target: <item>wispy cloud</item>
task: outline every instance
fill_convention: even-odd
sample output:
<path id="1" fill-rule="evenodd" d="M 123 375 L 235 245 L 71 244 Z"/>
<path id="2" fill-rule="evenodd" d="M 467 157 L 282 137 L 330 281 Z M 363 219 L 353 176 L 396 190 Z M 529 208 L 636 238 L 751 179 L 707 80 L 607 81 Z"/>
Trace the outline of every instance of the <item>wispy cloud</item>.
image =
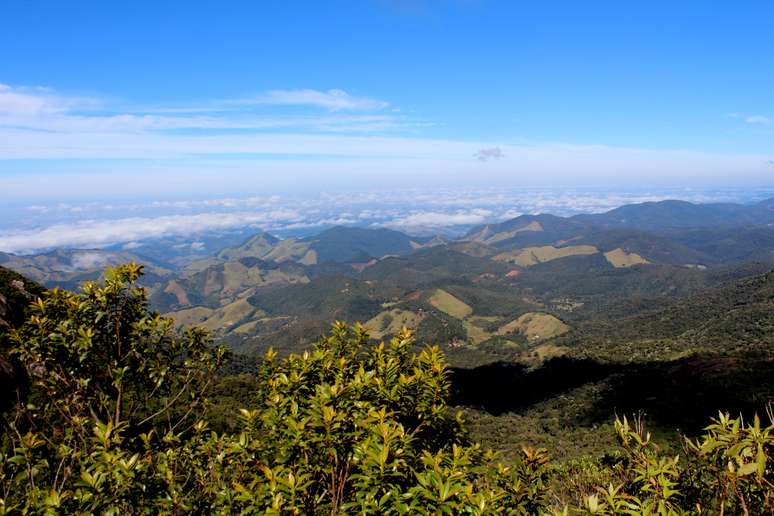
<path id="1" fill-rule="evenodd" d="M 205 100 L 190 106 L 156 106 L 132 107 L 106 99 L 70 96 L 47 89 L 2 85 L 0 95 L 0 172 L 15 172 L 2 178 L 1 199 L 37 199 L 111 195 L 120 183 L 123 195 L 159 195 L 166 191 L 216 190 L 225 194 L 264 191 L 268 188 L 319 187 L 323 185 L 427 185 L 451 181 L 478 184 L 598 184 L 610 181 L 638 183 L 637 175 L 656 181 L 726 181 L 730 173 L 756 180 L 769 175 L 768 155 L 631 148 L 542 142 L 514 144 L 430 137 L 424 131 L 428 121 L 387 108 L 387 102 L 353 95 L 342 90 L 275 90 L 244 101 Z M 489 162 L 483 168 L 477 161 Z"/>
<path id="2" fill-rule="evenodd" d="M 754 115 L 745 117 L 745 122 L 752 124 L 767 125 L 771 125 L 772 119 L 766 116 L 760 115 Z"/>
<path id="3" fill-rule="evenodd" d="M 762 115 L 750 115 L 738 112 L 732 112 L 727 114 L 731 118 L 743 120 L 746 124 L 761 125 L 771 125 L 774 121 L 771 117 L 766 116 Z"/>
<path id="4" fill-rule="evenodd" d="M 61 96 L 46 88 L 38 88 L 14 87 L 0 83 L 0 116 L 33 116 L 48 115 L 67 112 L 82 108 L 94 107 L 98 104 L 95 99 Z"/>
<path id="5" fill-rule="evenodd" d="M 375 132 L 392 130 L 426 124 L 396 113 L 376 113 L 389 104 L 383 101 L 350 95 L 341 89 L 324 92 L 313 90 L 277 90 L 249 99 L 218 101 L 203 101 L 198 105 L 186 107 L 172 107 L 156 106 L 140 108 L 124 108 L 99 99 L 61 95 L 44 88 L 16 87 L 0 84 L 0 129 L 24 130 L 65 133 L 88 133 L 92 139 L 96 135 L 119 133 L 153 133 L 186 130 L 213 132 L 228 130 L 300 130 L 322 132 Z M 282 106 L 296 106 L 307 108 L 306 112 L 262 113 L 255 109 L 267 105 Z M 308 108 L 325 108 L 325 113 L 313 113 Z"/>
<path id="6" fill-rule="evenodd" d="M 173 215 L 154 217 L 133 217 L 111 220 L 86 220 L 68 224 L 58 224 L 35 230 L 0 235 L 0 251 L 22 253 L 58 247 L 99 247 L 122 242 L 133 242 L 176 235 L 191 235 L 207 231 L 215 231 L 242 228 L 271 226 L 281 222 L 288 223 L 298 221 L 300 217 L 297 211 L 287 209 L 262 212 L 205 213 L 190 215 Z"/>
<path id="7" fill-rule="evenodd" d="M 383 109 L 389 106 L 389 102 L 363 97 L 354 96 L 341 89 L 331 89 L 324 91 L 309 89 L 294 89 L 292 90 L 272 90 L 265 94 L 250 98 L 232 101 L 237 104 L 257 104 L 291 106 L 311 106 L 326 109 L 332 111 L 348 110 L 357 111 L 370 111 Z"/>
<path id="8" fill-rule="evenodd" d="M 442 228 L 451 226 L 480 224 L 484 222 L 493 215 L 492 211 L 485 209 L 474 209 L 469 211 L 445 212 L 423 211 L 412 213 L 405 216 L 392 220 L 381 225 L 400 229 L 411 230 L 415 230 L 423 228 Z"/>

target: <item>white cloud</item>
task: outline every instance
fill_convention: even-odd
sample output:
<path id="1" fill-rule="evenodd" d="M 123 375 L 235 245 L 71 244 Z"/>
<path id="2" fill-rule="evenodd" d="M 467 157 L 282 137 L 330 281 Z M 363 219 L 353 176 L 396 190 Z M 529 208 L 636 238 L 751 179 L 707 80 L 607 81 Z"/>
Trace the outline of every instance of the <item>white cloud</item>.
<path id="1" fill-rule="evenodd" d="M 245 104 L 291 105 L 304 106 L 313 106 L 333 111 L 344 110 L 377 110 L 385 108 L 390 104 L 384 101 L 363 97 L 355 97 L 340 89 L 331 89 L 324 91 L 309 89 L 296 89 L 292 90 L 272 90 L 266 94 L 235 102 Z"/>
<path id="2" fill-rule="evenodd" d="M 261 212 L 207 213 L 191 215 L 174 215 L 154 217 L 133 217 L 114 220 L 87 220 L 66 224 L 57 224 L 39 229 L 0 234 L 0 252 L 25 253 L 58 247 L 100 247 L 117 243 L 135 241 L 177 235 L 191 235 L 206 231 L 213 231 L 237 228 L 260 227 L 287 221 L 297 221 L 301 217 L 297 211 L 286 209 Z"/>
<path id="3" fill-rule="evenodd" d="M 73 97 L 65 97 L 57 95 L 45 88 L 32 88 L 14 87 L 4 84 L 0 84 L 0 116 L 21 116 L 25 117 L 66 112 L 80 108 L 96 106 L 96 102 L 92 99 Z"/>
<path id="4" fill-rule="evenodd" d="M 768 117 L 761 115 L 753 115 L 745 117 L 745 122 L 752 124 L 765 125 L 769 125 L 772 123 L 772 119 Z"/>
<path id="5" fill-rule="evenodd" d="M 103 253 L 93 252 L 81 252 L 72 256 L 71 260 L 71 264 L 75 269 L 82 270 L 90 270 L 96 268 L 102 267 L 111 261 L 111 256 Z"/>
<path id="6" fill-rule="evenodd" d="M 746 115 L 742 113 L 736 112 L 731 112 L 733 113 L 728 113 L 728 117 L 736 119 L 740 119 L 749 124 L 766 125 L 771 125 L 774 121 L 772 118 L 762 115 Z"/>
<path id="7" fill-rule="evenodd" d="M 59 95 L 47 89 L 18 87 L 0 84 L 0 128 L 51 132 L 76 133 L 82 138 L 115 133 L 150 133 L 174 130 L 192 130 L 213 131 L 243 129 L 255 131 L 289 129 L 328 132 L 372 132 L 427 125 L 400 114 L 340 114 L 336 111 L 375 111 L 387 106 L 387 102 L 352 96 L 342 90 L 331 90 L 324 92 L 313 90 L 276 90 L 251 99 L 227 101 L 203 101 L 199 106 L 165 109 L 161 107 L 122 109 L 118 106 L 110 109 L 109 103 L 97 99 Z M 331 112 L 323 115 L 291 113 L 266 115 L 254 112 L 259 105 L 321 107 Z"/>
<path id="8" fill-rule="evenodd" d="M 454 231 L 458 227 L 504 220 L 523 214 L 548 213 L 563 215 L 604 211 L 624 204 L 676 198 L 697 202 L 743 202 L 749 200 L 749 189 L 708 191 L 693 190 L 647 191 L 640 189 L 620 191 L 561 188 L 529 188 L 521 186 L 506 188 L 419 188 L 354 191 L 333 191 L 313 196 L 298 194 L 292 196 L 234 197 L 188 200 L 154 200 L 105 203 L 53 203 L 39 214 L 25 213 L 24 220 L 15 224 L 29 224 L 28 228 L 0 233 L 0 250 L 21 253 L 39 251 L 55 247 L 90 248 L 119 244 L 126 250 L 139 248 L 150 240 L 162 237 L 189 237 L 180 240 L 179 247 L 199 251 L 200 239 L 197 235 L 207 232 L 228 232 L 246 230 L 290 231 L 313 234 L 319 226 L 350 225 L 386 226 L 413 233 L 440 233 Z"/>
<path id="9" fill-rule="evenodd" d="M 509 144 L 504 142 L 455 140 L 423 137 L 414 131 L 426 122 L 391 112 L 369 112 L 387 107 L 387 102 L 352 95 L 342 90 L 278 90 L 244 101 L 205 101 L 190 108 L 107 109 L 108 102 L 64 96 L 46 89 L 0 86 L 0 173 L 8 171 L 1 180 L 0 199 L 24 199 L 36 204 L 46 196 L 62 199 L 80 196 L 112 196 L 118 183 L 124 195 L 161 196 L 170 191 L 187 193 L 218 190 L 226 195 L 302 186 L 310 188 L 362 185 L 372 188 L 470 184 L 505 185 L 641 184 L 643 176 L 652 182 L 716 184 L 731 177 L 751 183 L 770 181 L 769 155 L 626 148 L 597 145 L 570 145 L 558 143 Z M 265 104 L 323 108 L 329 112 L 272 109 L 270 114 L 259 112 Z M 469 199 L 446 199 L 448 205 L 467 206 Z M 27 160 L 33 163 L 9 164 L 1 160 Z M 489 161 L 484 168 L 470 156 Z M 113 160 L 110 166 L 99 160 Z"/>
<path id="10" fill-rule="evenodd" d="M 486 221 L 492 214 L 490 210 L 477 209 L 467 212 L 458 212 L 454 213 L 438 212 L 417 212 L 388 222 L 382 225 L 397 228 L 436 228 L 459 225 L 466 225 L 479 224 Z"/>
<path id="11" fill-rule="evenodd" d="M 474 157 L 480 161 L 487 161 L 491 159 L 500 159 L 504 157 L 501 147 L 492 147 L 490 148 L 484 148 L 480 149 L 474 153 Z"/>

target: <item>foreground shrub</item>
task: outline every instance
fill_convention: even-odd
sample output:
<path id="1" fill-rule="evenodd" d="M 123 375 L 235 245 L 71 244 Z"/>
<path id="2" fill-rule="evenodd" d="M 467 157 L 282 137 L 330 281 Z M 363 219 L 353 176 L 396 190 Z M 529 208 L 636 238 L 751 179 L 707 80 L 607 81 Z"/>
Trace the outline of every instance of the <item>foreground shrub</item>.
<path id="1" fill-rule="evenodd" d="M 411 331 L 405 330 L 387 344 L 372 345 L 364 328 L 338 323 L 307 352 L 281 359 L 269 351 L 254 379 L 256 401 L 232 415 L 234 432 L 217 433 L 203 420 L 205 393 L 226 353 L 199 330 L 176 333 L 170 321 L 149 311 L 144 291 L 134 285 L 142 269 L 131 264 L 107 272 L 104 284 L 86 283 L 79 294 L 54 290 L 33 305 L 31 315 L 21 329 L 6 332 L 14 359 L 26 366 L 32 383 L 27 404 L 5 412 L 0 445 L 0 514 L 187 514 L 191 513 L 306 514 L 761 514 L 774 512 L 774 478 L 771 465 L 774 425 L 721 414 L 698 440 L 686 440 L 682 456 L 662 454 L 639 419 L 615 421 L 621 450 L 612 464 L 590 463 L 592 472 L 564 485 L 562 498 L 550 489 L 559 481 L 544 449 L 524 449 L 517 465 L 500 465 L 496 455 L 469 440 L 461 416 L 448 408 L 449 374 L 443 354 L 434 346 L 415 353 Z M 567 490 L 577 492 L 573 502 L 566 501 Z M 606 486 L 592 485 L 602 478 L 610 480 Z"/>
<path id="2" fill-rule="evenodd" d="M 386 345 L 371 346 L 365 329 L 338 324 L 311 351 L 281 360 L 269 352 L 259 376 L 259 404 L 240 410 L 238 433 L 211 433 L 205 421 L 197 421 L 206 388 L 225 354 L 197 330 L 175 335 L 170 321 L 148 311 L 144 290 L 133 286 L 142 269 L 131 265 L 108 271 L 104 285 L 85 284 L 80 294 L 55 290 L 37 302 L 27 323 L 13 335 L 16 355 L 32 372 L 33 392 L 28 405 L 6 416 L 0 471 L 0 512 L 170 513 L 225 512 L 303 514 L 326 513 L 488 513 L 506 510 L 531 513 L 544 506 L 547 457 L 543 451 L 526 451 L 523 465 L 515 469 L 497 464 L 495 454 L 468 442 L 459 414 L 451 414 L 446 404 L 449 387 L 446 360 L 436 347 L 415 354 L 411 334 L 406 331 Z"/>

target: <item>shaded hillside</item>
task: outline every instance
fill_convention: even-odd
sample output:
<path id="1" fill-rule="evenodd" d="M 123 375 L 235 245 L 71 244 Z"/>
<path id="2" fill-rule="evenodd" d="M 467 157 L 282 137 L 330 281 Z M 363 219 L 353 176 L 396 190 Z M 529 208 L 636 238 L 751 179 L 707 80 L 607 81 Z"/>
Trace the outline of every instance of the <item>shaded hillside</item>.
<path id="1" fill-rule="evenodd" d="M 674 228 L 738 226 L 752 224 L 764 224 L 774 222 L 774 212 L 766 209 L 764 204 L 746 205 L 729 203 L 697 204 L 676 200 L 667 200 L 658 202 L 647 202 L 622 206 L 601 214 L 586 214 L 574 216 L 571 220 L 598 227 L 624 227 L 651 230 Z"/>
<path id="2" fill-rule="evenodd" d="M 528 411 L 551 400 L 572 397 L 575 405 L 565 421 L 569 426 L 601 424 L 608 421 L 612 413 L 629 414 L 644 410 L 650 423 L 697 432 L 720 410 L 736 413 L 751 413 L 763 410 L 768 402 L 774 401 L 774 360 L 739 357 L 694 357 L 665 362 L 651 362 L 628 364 L 600 363 L 592 360 L 563 357 L 548 361 L 538 368 L 529 369 L 520 364 L 496 363 L 469 369 L 454 369 L 452 376 L 453 391 L 452 400 L 455 404 L 481 408 L 494 415 Z M 582 396 L 584 386 L 595 386 L 592 397 Z"/>
<path id="3" fill-rule="evenodd" d="M 464 236 L 463 240 L 477 242 L 500 248 L 506 248 L 523 247 L 549 244 L 571 238 L 586 229 L 584 224 L 565 218 L 547 214 L 539 215 L 523 215 L 500 223 L 490 224 L 474 227 Z"/>
<path id="4" fill-rule="evenodd" d="M 730 281 L 722 285 L 705 289 L 688 297 L 631 315 L 607 320 L 591 320 L 579 326 L 576 331 L 560 339 L 562 344 L 573 348 L 578 356 L 596 356 L 608 360 L 634 361 L 649 358 L 667 358 L 686 353 L 708 352 L 717 353 L 737 352 L 767 354 L 774 344 L 774 272 L 767 273 Z"/>
<path id="5" fill-rule="evenodd" d="M 403 233 L 385 228 L 371 229 L 339 226 L 324 231 L 316 236 L 305 239 L 317 256 L 317 263 L 335 262 L 356 263 L 366 262 L 373 258 L 379 258 L 389 255 L 400 255 L 409 253 L 413 251 L 412 239 Z"/>
<path id="6" fill-rule="evenodd" d="M 579 237 L 576 242 L 592 245 L 604 252 L 616 249 L 621 249 L 628 253 L 636 253 L 651 262 L 679 265 L 689 265 L 710 263 L 718 261 L 702 252 L 680 242 L 676 242 L 668 237 L 631 229 L 618 229 L 591 233 Z"/>
<path id="7" fill-rule="evenodd" d="M 537 265 L 520 275 L 516 281 L 519 286 L 547 303 L 563 300 L 578 306 L 573 311 L 596 317 L 610 309 L 616 309 L 616 305 L 623 300 L 642 299 L 671 299 L 689 294 L 707 286 L 711 281 L 711 275 L 704 271 L 677 266 L 653 264 L 614 268 L 602 254 L 587 256 L 574 256 Z"/>
<path id="8" fill-rule="evenodd" d="M 774 228 L 758 226 L 746 226 L 731 228 L 715 228 L 709 229 L 697 228 L 673 231 L 665 233 L 665 237 L 676 243 L 694 250 L 706 257 L 707 263 L 730 263 L 746 261 L 758 261 L 774 263 Z"/>
<path id="9" fill-rule="evenodd" d="M 389 284 L 402 286 L 409 288 L 452 277 L 459 279 L 466 278 L 471 279 L 484 274 L 502 274 L 510 268 L 506 265 L 491 261 L 487 258 L 474 256 L 453 250 L 443 246 L 439 246 L 419 251 L 407 257 L 393 258 L 387 258 L 365 269 L 362 274 L 363 279 L 370 280 L 376 280 Z"/>
<path id="10" fill-rule="evenodd" d="M 382 289 L 369 282 L 344 276 L 330 275 L 319 276 L 313 283 L 295 285 L 262 293 L 249 298 L 250 303 L 272 315 L 288 315 L 326 320 L 365 320 L 373 315 L 374 310 L 378 310 L 382 303 L 389 299 L 389 290 Z"/>

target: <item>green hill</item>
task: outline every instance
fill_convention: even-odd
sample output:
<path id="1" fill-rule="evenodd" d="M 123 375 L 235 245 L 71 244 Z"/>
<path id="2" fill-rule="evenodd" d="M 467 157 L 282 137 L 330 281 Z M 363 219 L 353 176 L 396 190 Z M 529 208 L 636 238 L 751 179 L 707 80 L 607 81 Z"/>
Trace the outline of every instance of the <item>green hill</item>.
<path id="1" fill-rule="evenodd" d="M 560 341 L 565 345 L 571 346 L 582 356 L 599 356 L 609 360 L 666 359 L 682 356 L 686 353 L 723 353 L 736 352 L 756 354 L 769 353 L 774 345 L 774 271 L 729 281 L 704 289 L 684 298 L 671 301 L 655 307 L 645 308 L 635 314 L 610 318 L 590 320 Z"/>
<path id="2" fill-rule="evenodd" d="M 141 263 L 145 264 L 145 275 L 142 281 L 146 284 L 151 284 L 173 273 L 170 269 L 152 262 L 145 258 L 127 251 L 109 251 L 98 249 L 86 249 L 64 250 L 60 249 L 45 253 L 32 255 L 17 255 L 0 252 L 0 265 L 13 270 L 31 279 L 48 287 L 60 287 L 68 289 L 75 289 L 84 281 L 97 279 L 101 277 L 106 267 L 111 267 L 130 262 Z"/>
<path id="3" fill-rule="evenodd" d="M 597 227 L 611 228 L 616 227 L 625 227 L 643 230 L 653 230 L 673 228 L 715 227 L 723 227 L 753 224 L 764 224 L 774 221 L 774 212 L 765 209 L 765 204 L 747 205 L 729 203 L 697 204 L 676 200 L 657 201 L 626 205 L 601 214 L 577 215 L 572 220 Z"/>
<path id="4" fill-rule="evenodd" d="M 194 305 L 203 305 L 211 307 L 217 307 L 241 297 L 251 295 L 257 289 L 310 281 L 306 270 L 303 266 L 290 262 L 277 263 L 253 257 L 243 257 L 238 259 L 219 264 L 212 265 L 202 270 L 189 275 L 183 275 L 153 287 L 150 299 L 155 306 L 163 311 L 178 309 Z"/>
<path id="5" fill-rule="evenodd" d="M 211 258 L 197 261 L 189 266 L 189 270 L 200 270 L 216 263 L 247 257 L 259 258 L 268 261 L 280 262 L 291 261 L 306 265 L 319 265 L 331 263 L 365 263 L 373 259 L 391 255 L 401 255 L 413 252 L 416 245 L 410 237 L 402 233 L 384 228 L 372 229 L 339 226 L 328 229 L 312 237 L 281 240 L 267 233 L 261 233 L 254 235 L 238 246 L 223 249 Z"/>

